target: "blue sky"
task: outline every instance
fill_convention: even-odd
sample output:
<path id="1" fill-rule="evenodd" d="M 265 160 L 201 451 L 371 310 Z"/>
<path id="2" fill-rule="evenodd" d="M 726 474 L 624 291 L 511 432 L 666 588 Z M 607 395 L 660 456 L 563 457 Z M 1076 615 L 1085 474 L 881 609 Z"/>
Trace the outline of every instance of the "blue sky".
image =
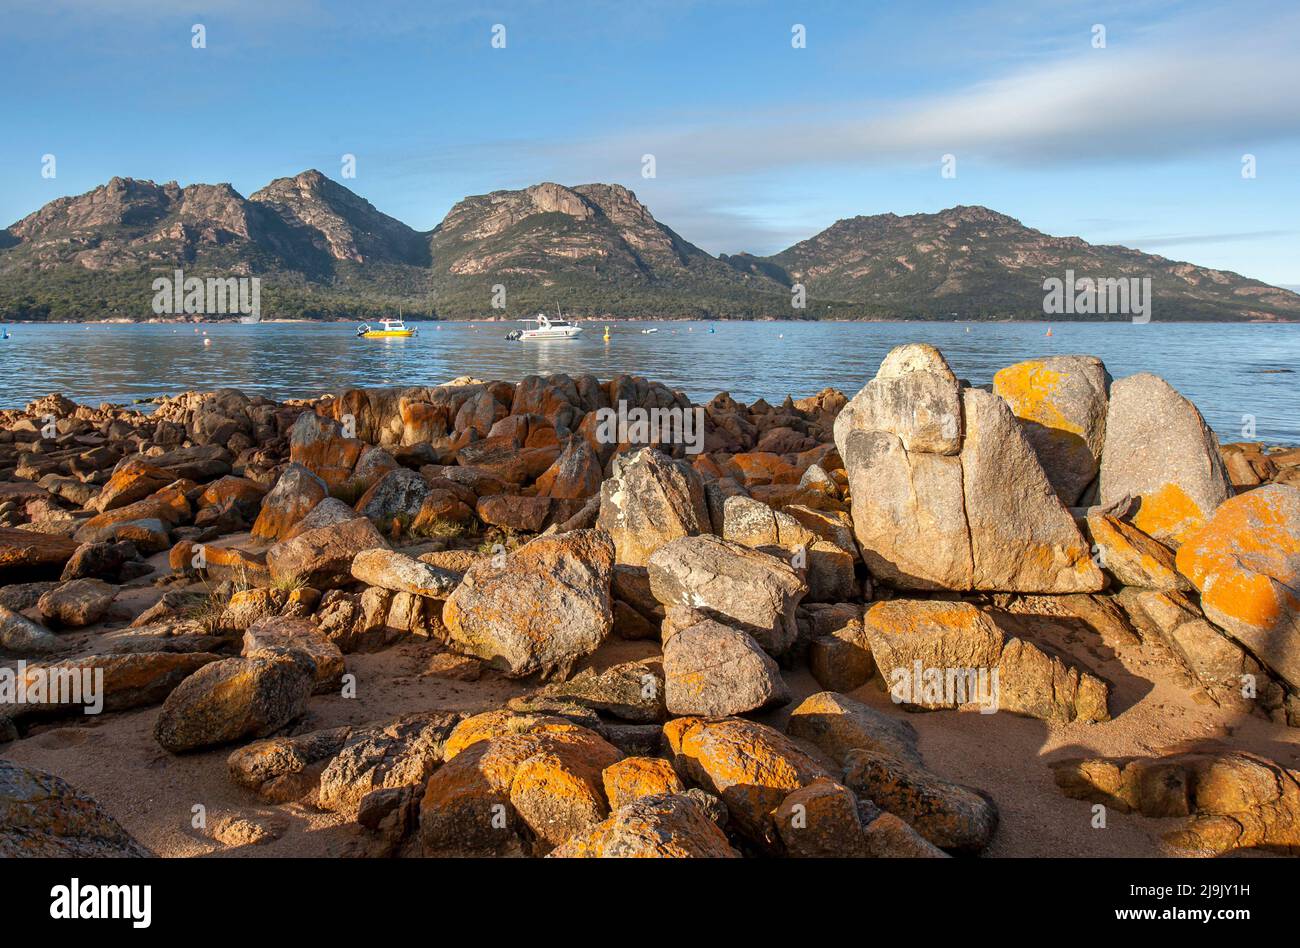
<path id="1" fill-rule="evenodd" d="M 230 181 L 242 194 L 312 166 L 339 180 L 343 154 L 356 155 L 357 177 L 344 182 L 382 210 L 420 229 L 431 229 L 460 197 L 549 180 L 570 184 L 609 180 L 631 186 L 659 219 L 711 252 L 773 252 L 855 214 L 929 212 L 957 204 L 984 204 L 1050 233 L 1125 245 L 1282 284 L 1300 284 L 1300 9 L 1293 3 L 1090 2 L 708 2 L 336 2 L 332 0 L 218 0 L 197 4 L 147 0 L 6 0 L 0 42 L 8 78 L 0 87 L 0 225 L 11 223 L 55 197 L 84 192 L 116 175 L 189 183 Z M 57 178 L 41 177 L 41 156 L 56 155 Z M 190 46 L 195 22 L 206 26 L 206 50 Z M 956 155 L 956 178 L 939 174 L 943 154 Z M 806 27 L 807 48 L 791 47 L 792 25 Z M 1240 162 L 1253 153 L 1258 177 L 1243 180 Z M 505 49 L 491 47 L 493 25 L 505 25 Z M 642 177 L 644 154 L 655 155 L 656 177 Z M 1105 26 L 1106 48 L 1093 48 L 1094 24 Z"/>

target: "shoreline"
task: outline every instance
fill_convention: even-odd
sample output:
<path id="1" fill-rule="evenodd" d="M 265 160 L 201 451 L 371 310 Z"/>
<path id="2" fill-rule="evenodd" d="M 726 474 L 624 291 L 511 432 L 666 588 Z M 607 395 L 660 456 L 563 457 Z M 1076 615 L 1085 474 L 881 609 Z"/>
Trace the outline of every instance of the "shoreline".
<path id="1" fill-rule="evenodd" d="M 735 317 L 677 316 L 625 317 L 606 315 L 565 317 L 575 322 L 608 323 L 662 322 L 712 322 L 727 323 L 765 322 L 789 324 L 812 323 L 856 323 L 912 325 L 931 323 L 960 324 L 1097 325 L 1133 323 L 1128 317 L 1108 320 L 1059 318 L 997 318 L 911 317 L 881 318 L 877 317 L 847 318 L 838 317 L 804 318 L 789 316 Z M 353 324 L 362 317 L 319 319 L 285 318 L 262 318 L 258 323 L 244 324 L 235 319 L 141 319 L 115 318 L 92 320 L 6 320 L 4 324 L 11 326 L 140 325 L 191 325 L 222 326 L 272 324 Z M 1148 323 L 1183 325 L 1300 325 L 1300 319 L 1153 319 Z M 425 318 L 405 316 L 405 321 L 412 323 L 507 323 L 528 319 L 530 316 Z"/>
<path id="2" fill-rule="evenodd" d="M 71 403 L 91 413 L 107 408 L 110 412 L 129 413 L 147 420 L 159 406 L 191 399 L 220 390 L 201 388 L 142 397 L 126 403 L 92 399 Z M 292 395 L 277 399 L 260 395 L 256 396 L 281 405 L 308 406 L 333 399 L 350 390 L 334 388 L 321 391 Z M 1227 441 L 1219 438 L 1222 448 L 1246 445 L 1256 447 L 1265 454 L 1282 453 L 1300 448 L 1300 442 L 1275 441 L 1266 439 L 1246 439 Z M 61 399 L 67 400 L 62 392 L 50 392 L 38 397 L 24 406 L 8 407 L 0 406 L 0 420 L 22 417 L 32 404 Z M 454 386 L 469 376 L 461 377 L 432 385 L 404 385 L 397 383 L 375 389 L 393 391 L 408 390 L 417 391 L 446 386 Z M 786 398 L 794 402 L 807 401 L 829 392 L 843 398 L 848 397 L 834 388 L 824 387 L 820 392 L 798 396 L 794 393 L 787 393 Z M 704 405 L 730 394 L 726 392 L 715 393 L 709 400 L 695 402 L 679 390 L 673 389 L 674 394 L 684 398 L 690 405 Z M 519 385 L 523 379 L 493 379 L 490 384 Z M 242 394 L 243 389 L 234 389 Z"/>

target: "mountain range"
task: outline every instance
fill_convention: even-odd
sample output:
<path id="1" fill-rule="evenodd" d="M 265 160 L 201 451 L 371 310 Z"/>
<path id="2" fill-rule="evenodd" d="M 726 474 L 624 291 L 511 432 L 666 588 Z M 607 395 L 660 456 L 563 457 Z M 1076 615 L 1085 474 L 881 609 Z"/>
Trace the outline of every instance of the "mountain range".
<path id="1" fill-rule="evenodd" d="M 771 257 L 743 254 L 712 256 L 657 220 L 631 190 L 616 184 L 563 185 L 548 183 L 465 198 L 430 232 L 415 231 L 316 170 L 273 181 L 245 199 L 230 184 L 178 186 L 120 177 L 79 196 L 59 198 L 0 232 L 0 317 L 7 319 L 151 318 L 152 280 L 182 267 L 186 276 L 261 276 L 263 317 L 372 318 L 402 308 L 407 315 L 440 318 L 517 317 L 558 306 L 575 315 L 749 318 L 1043 319 L 1044 280 L 1053 277 L 1150 278 L 1154 320 L 1300 320 L 1300 294 L 1244 277 L 1129 249 L 1044 234 L 985 207 L 958 206 L 933 214 L 858 216 L 841 221 Z"/>

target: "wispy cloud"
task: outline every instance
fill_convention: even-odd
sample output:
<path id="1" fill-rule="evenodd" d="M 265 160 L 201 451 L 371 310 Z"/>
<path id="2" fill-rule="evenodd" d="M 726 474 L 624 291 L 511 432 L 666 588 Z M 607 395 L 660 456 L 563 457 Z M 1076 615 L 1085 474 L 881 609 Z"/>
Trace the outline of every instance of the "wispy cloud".
<path id="1" fill-rule="evenodd" d="M 1114 241 L 1107 241 L 1125 246 L 1140 247 L 1147 250 L 1192 245 L 1207 245 L 1272 239 L 1297 236 L 1300 231 L 1288 230 L 1263 230 L 1259 231 L 1214 233 L 1202 234 L 1183 234 L 1144 236 Z"/>
<path id="2" fill-rule="evenodd" d="M 629 155 L 653 152 L 661 167 L 692 175 L 727 175 L 803 167 L 909 162 L 938 164 L 941 155 L 1035 166 L 1177 158 L 1226 145 L 1251 147 L 1300 136 L 1300 45 L 1256 41 L 1229 48 L 1201 47 L 1150 53 L 1093 50 L 1059 63 L 1038 65 L 950 92 L 896 103 L 841 103 L 831 107 L 795 108 L 736 120 L 641 128 L 564 146 L 566 153 L 597 172 L 616 161 L 625 166 Z"/>

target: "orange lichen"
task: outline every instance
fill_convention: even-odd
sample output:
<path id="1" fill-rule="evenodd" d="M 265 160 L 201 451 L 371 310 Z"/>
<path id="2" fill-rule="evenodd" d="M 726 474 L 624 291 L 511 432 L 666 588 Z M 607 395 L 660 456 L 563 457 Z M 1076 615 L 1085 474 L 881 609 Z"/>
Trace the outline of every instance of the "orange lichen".
<path id="1" fill-rule="evenodd" d="M 1083 427 L 1067 418 L 1052 400 L 1064 378 L 1060 372 L 1046 367 L 1041 361 L 1032 360 L 1005 368 L 996 373 L 994 379 L 994 392 L 1008 402 L 1016 417 L 1038 423 L 1049 429 L 1058 429 L 1077 435 L 1085 433 Z"/>
<path id="2" fill-rule="evenodd" d="M 564 718 L 552 715 L 524 713 L 498 709 L 467 717 L 456 725 L 446 741 L 443 760 L 449 761 L 463 751 L 476 743 L 508 735 L 531 733 L 561 733 L 583 731 L 581 727 Z"/>
<path id="3" fill-rule="evenodd" d="M 606 768 L 602 774 L 603 785 L 611 809 L 616 810 L 640 798 L 652 795 L 683 792 L 686 788 L 668 761 L 659 758 L 629 757 Z"/>
<path id="4" fill-rule="evenodd" d="M 1178 484 L 1167 482 L 1154 492 L 1143 494 L 1138 511 L 1133 517 L 1133 524 L 1144 533 L 1178 546 L 1206 522 L 1206 513 Z"/>
<path id="5" fill-rule="evenodd" d="M 1256 628 L 1266 631 L 1300 607 L 1294 590 L 1300 582 L 1300 521 L 1294 516 L 1300 509 L 1300 492 L 1281 485 L 1249 492 L 1226 501 L 1209 521 L 1185 542 L 1176 555 L 1177 568 L 1201 590 L 1203 606 Z"/>

